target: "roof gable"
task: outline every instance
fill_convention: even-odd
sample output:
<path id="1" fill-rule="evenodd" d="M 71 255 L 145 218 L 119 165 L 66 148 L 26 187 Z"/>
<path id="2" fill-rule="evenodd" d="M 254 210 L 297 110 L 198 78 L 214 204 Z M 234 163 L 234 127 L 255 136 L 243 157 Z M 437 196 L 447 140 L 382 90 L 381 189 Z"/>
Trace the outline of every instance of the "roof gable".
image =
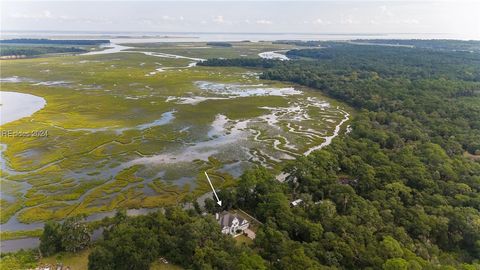
<path id="1" fill-rule="evenodd" d="M 218 221 L 222 228 L 226 227 L 230 227 L 235 223 L 243 225 L 249 222 L 236 214 L 231 214 L 227 212 L 222 212 L 219 217 Z"/>

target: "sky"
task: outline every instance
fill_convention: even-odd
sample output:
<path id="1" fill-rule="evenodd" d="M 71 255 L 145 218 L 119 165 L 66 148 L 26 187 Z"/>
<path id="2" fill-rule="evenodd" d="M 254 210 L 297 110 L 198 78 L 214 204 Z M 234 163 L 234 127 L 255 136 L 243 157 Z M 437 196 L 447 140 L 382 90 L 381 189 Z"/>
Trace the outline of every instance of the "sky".
<path id="1" fill-rule="evenodd" d="M 2 32 L 9 31 L 93 31 L 116 32 L 197 32 L 302 33 L 446 33 L 471 39 L 480 39 L 480 0 L 464 1 L 322 1 L 208 1 L 67 1 L 12 1 L 0 0 Z"/>

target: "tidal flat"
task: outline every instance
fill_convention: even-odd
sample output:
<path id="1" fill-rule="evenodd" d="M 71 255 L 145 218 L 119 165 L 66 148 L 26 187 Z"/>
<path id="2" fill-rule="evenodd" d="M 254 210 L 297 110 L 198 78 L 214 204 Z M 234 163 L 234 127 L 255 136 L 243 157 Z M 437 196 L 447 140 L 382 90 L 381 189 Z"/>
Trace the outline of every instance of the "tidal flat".
<path id="1" fill-rule="evenodd" d="M 17 224 L 35 224 L 52 219 L 60 220 L 68 216 L 80 214 L 90 215 L 122 208 L 157 208 L 190 200 L 210 191 L 202 172 L 208 171 L 216 188 L 220 189 L 235 184 L 235 178 L 250 167 L 260 163 L 278 174 L 288 161 L 327 144 L 335 136 L 345 131 L 351 109 L 313 90 L 295 85 L 258 79 L 260 69 L 195 66 L 196 61 L 213 57 L 258 57 L 262 52 L 279 51 L 292 48 L 288 45 L 279 46 L 268 42 L 251 43 L 237 42 L 230 48 L 216 48 L 200 43 L 125 44 L 125 50 L 112 53 L 26 59 L 2 61 L 2 75 L 1 90 L 37 96 L 47 101 L 45 106 L 33 114 L 5 124 L 0 128 L 21 131 L 48 130 L 48 137 L 2 137 L 2 191 L 0 222 L 11 225 L 1 230 L 22 230 L 26 228 Z"/>

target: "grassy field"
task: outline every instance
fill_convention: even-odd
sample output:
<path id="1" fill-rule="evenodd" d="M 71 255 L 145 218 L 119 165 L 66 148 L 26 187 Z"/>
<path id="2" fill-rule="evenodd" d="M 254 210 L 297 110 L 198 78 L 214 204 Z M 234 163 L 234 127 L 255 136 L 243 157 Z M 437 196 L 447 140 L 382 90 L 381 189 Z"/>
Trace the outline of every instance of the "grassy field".
<path id="1" fill-rule="evenodd" d="M 235 184 L 234 178 L 247 168 L 255 164 L 262 164 L 278 172 L 286 161 L 323 142 L 345 115 L 345 107 L 309 89 L 258 79 L 258 70 L 235 68 L 195 67 L 192 59 L 160 57 L 138 52 L 124 52 L 112 54 L 40 58 L 2 61 L 2 78 L 17 78 L 15 83 L 2 81 L 1 91 L 28 93 L 44 98 L 47 106 L 31 116 L 3 125 L 2 129 L 26 131 L 48 130 L 48 137 L 1 137 L 6 148 L 2 155 L 9 165 L 2 169 L 2 195 L 8 195 L 9 200 L 0 201 L 1 223 L 5 222 L 16 213 L 19 221 L 26 223 L 54 219 L 79 214 L 89 214 L 123 208 L 149 208 L 181 203 L 209 191 L 209 186 L 203 175 L 203 171 L 209 172 L 216 187 L 220 189 Z M 273 45 L 269 43 L 246 43 L 236 43 L 230 48 L 209 47 L 200 43 L 164 44 L 137 44 L 133 50 L 174 54 L 197 58 L 222 57 L 257 57 L 258 52 L 291 48 L 287 45 Z"/>
<path id="2" fill-rule="evenodd" d="M 75 253 L 60 253 L 56 255 L 40 259 L 39 261 L 39 265 L 53 265 L 62 264 L 64 267 L 69 266 L 71 270 L 84 270 L 88 269 L 88 257 L 90 253 L 90 249 L 88 249 Z"/>
<path id="3" fill-rule="evenodd" d="M 251 245 L 253 244 L 253 240 L 248 237 L 244 235 L 239 235 L 234 238 L 236 240 L 237 244 L 242 245 Z"/>
<path id="4" fill-rule="evenodd" d="M 69 253 L 65 252 L 52 256 L 40 259 L 39 261 L 39 265 L 53 265 L 62 264 L 64 267 L 69 266 L 71 270 L 84 270 L 88 269 L 88 257 L 91 251 L 90 249 L 88 249 L 75 253 Z M 152 265 L 150 269 L 153 270 L 179 270 L 184 269 L 178 266 L 170 264 L 166 264 L 157 259 Z"/>

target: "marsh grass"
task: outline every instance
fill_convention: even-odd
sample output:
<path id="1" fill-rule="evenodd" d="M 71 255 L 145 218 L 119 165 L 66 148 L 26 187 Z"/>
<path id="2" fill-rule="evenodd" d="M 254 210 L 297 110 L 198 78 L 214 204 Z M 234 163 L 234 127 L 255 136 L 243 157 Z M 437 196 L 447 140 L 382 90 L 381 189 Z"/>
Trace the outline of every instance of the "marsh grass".
<path id="1" fill-rule="evenodd" d="M 42 229 L 38 229 L 36 230 L 28 230 L 8 231 L 1 231 L 0 234 L 0 241 L 4 241 L 8 240 L 25 238 L 34 237 L 40 237 L 43 231 Z"/>
<path id="2" fill-rule="evenodd" d="M 302 88 L 306 94 L 297 96 L 253 96 L 201 102 L 195 105 L 166 101 L 169 97 L 216 96 L 198 88 L 194 82 L 207 81 L 228 84 L 262 84 L 266 87 L 290 87 L 280 82 L 260 80 L 254 74 L 262 70 L 226 67 L 203 67 L 185 68 L 192 60 L 146 56 L 138 51 L 103 55 L 52 57 L 2 61 L 2 77 L 16 76 L 29 79 L 19 83 L 2 83 L 2 91 L 14 91 L 40 96 L 47 101 L 46 107 L 31 116 L 3 125 L 1 129 L 30 130 L 48 129 L 50 136 L 39 138 L 2 137 L 2 141 L 7 147 L 3 154 L 16 174 L 2 171 L 3 178 L 19 183 L 27 183 L 32 186 L 27 190 L 13 187 L 5 190 L 14 200 L 0 200 L 0 221 L 4 223 L 17 212 L 20 222 L 30 222 L 64 218 L 71 215 L 96 213 L 122 208 L 152 208 L 181 203 L 211 190 L 202 172 L 208 171 L 216 187 L 220 189 L 235 185 L 235 180 L 229 173 L 220 171 L 224 165 L 238 160 L 223 153 L 226 148 L 204 160 L 195 160 L 189 163 L 128 165 L 132 160 L 164 153 L 175 153 L 199 142 L 213 140 L 207 136 L 213 122 L 218 115 L 225 115 L 230 123 L 252 119 L 249 129 L 262 131 L 261 139 L 278 139 L 278 148 L 285 150 L 288 142 L 298 144 L 298 153 L 322 142 L 321 137 L 314 140 L 289 133 L 284 119 L 274 128 L 260 122 L 257 118 L 270 112 L 264 107 L 285 108 L 310 96 L 331 102 L 332 107 L 327 110 L 307 109 L 314 121 L 302 122 L 305 127 L 330 133 L 342 117 L 334 108 L 341 105 L 309 89 Z M 161 52 L 199 58 L 220 57 L 258 57 L 259 52 L 291 48 L 287 45 L 239 42 L 228 48 L 190 48 L 207 46 L 201 43 L 149 44 L 136 44 L 134 50 Z M 263 162 L 276 172 L 285 164 L 276 158 L 277 152 L 271 140 L 259 143 L 249 142 L 238 146 L 246 147 L 258 160 L 250 159 L 251 164 Z M 173 111 L 173 119 L 167 123 L 143 129 L 136 128 L 160 119 L 163 113 Z M 150 75 L 152 71 L 161 67 L 170 69 Z M 38 85 L 39 82 L 58 82 L 53 85 Z M 177 184 L 185 176 L 188 181 Z M 332 119 L 332 123 L 321 119 Z"/>

